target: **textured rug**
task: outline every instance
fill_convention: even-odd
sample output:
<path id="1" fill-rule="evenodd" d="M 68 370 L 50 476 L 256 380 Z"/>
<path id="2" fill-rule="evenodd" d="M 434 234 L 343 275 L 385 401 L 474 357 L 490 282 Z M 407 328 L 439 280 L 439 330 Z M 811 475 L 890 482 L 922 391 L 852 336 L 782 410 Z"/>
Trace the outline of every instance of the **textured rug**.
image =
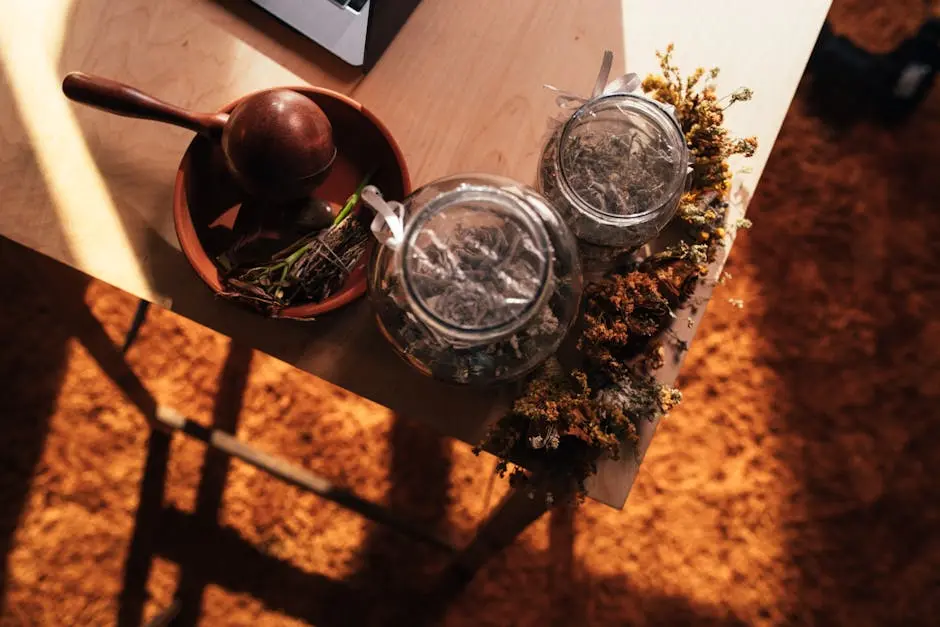
<path id="1" fill-rule="evenodd" d="M 940 613 L 940 475 L 937 471 L 940 389 L 940 211 L 935 182 L 940 150 L 940 87 L 908 123 L 890 131 L 864 122 L 835 130 L 812 115 L 804 85 L 792 107 L 750 211 L 756 226 L 737 240 L 729 268 L 734 278 L 717 292 L 680 380 L 686 401 L 663 423 L 623 513 L 589 502 L 572 516 L 546 516 L 484 568 L 447 614 L 445 625 L 935 625 Z M 123 395 L 115 380 L 133 386 L 113 352 L 136 306 L 131 297 L 0 240 L 0 339 L 0 609 L 0 625 L 135 625 L 180 598 L 180 625 L 383 625 L 414 583 L 435 573 L 438 556 L 243 464 L 207 454 L 199 444 L 149 435 L 139 407 L 151 401 L 146 394 Z M 368 497 L 385 501 L 456 537 L 467 537 L 504 488 L 489 481 L 493 462 L 329 385 L 166 312 L 155 311 L 127 360 L 153 398 L 342 482 Z M 916 28 L 924 12 L 920 1 L 896 3 L 840 0 L 831 13 L 834 26 L 872 49 L 887 50 Z"/>

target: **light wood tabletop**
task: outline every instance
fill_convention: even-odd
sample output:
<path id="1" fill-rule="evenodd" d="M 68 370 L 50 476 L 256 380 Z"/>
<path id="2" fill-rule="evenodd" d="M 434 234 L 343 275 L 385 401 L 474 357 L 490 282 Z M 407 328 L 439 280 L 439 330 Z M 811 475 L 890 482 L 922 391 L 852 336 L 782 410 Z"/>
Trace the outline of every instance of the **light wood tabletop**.
<path id="1" fill-rule="evenodd" d="M 316 84 L 342 92 L 364 103 L 386 123 L 402 147 L 416 186 L 447 174 L 480 171 L 503 174 L 531 184 L 550 118 L 558 113 L 553 96 L 542 84 L 588 95 L 604 49 L 615 51 L 615 74 L 627 68 L 642 75 L 657 69 L 655 51 L 674 41 L 680 68 L 720 66 L 722 92 L 746 85 L 755 91 L 753 102 L 730 109 L 727 122 L 734 135 L 757 135 L 761 148 L 735 180 L 735 213 L 742 212 L 758 181 L 829 6 L 828 0 L 794 0 L 768 3 L 739 0 L 705 3 L 694 0 L 424 0 L 374 69 L 365 77 L 244 2 L 197 0 L 38 0 L 6 4 L 0 31 L 0 234 L 141 298 L 147 299 L 413 419 L 425 421 L 442 433 L 476 443 L 489 423 L 506 410 L 514 389 L 478 391 L 441 384 L 422 377 L 397 358 L 379 334 L 365 299 L 313 322 L 268 321 L 215 298 L 191 270 L 178 247 L 172 224 L 172 188 L 177 166 L 191 136 L 187 131 L 144 121 L 121 118 L 69 103 L 61 93 L 61 79 L 67 71 L 80 70 L 127 82 L 168 101 L 195 109 L 214 110 L 248 92 L 270 86 Z M 591 490 L 591 497 L 622 508 L 637 470 L 632 454 L 617 462 L 603 462 Z M 679 366 L 670 359 L 660 378 L 674 380 Z M 652 436 L 653 424 L 641 434 L 644 452 Z M 676 328 L 687 339 L 695 330 L 684 323 Z"/>

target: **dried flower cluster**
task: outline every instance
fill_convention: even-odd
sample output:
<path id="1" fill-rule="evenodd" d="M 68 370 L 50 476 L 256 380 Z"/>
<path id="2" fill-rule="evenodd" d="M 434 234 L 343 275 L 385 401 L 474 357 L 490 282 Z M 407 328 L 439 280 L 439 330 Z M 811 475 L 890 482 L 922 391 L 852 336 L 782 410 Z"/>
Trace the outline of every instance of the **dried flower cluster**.
<path id="1" fill-rule="evenodd" d="M 753 94 L 750 89 L 741 88 L 722 100 L 717 95 L 714 80 L 719 74 L 718 67 L 707 71 L 703 68 L 696 69 L 685 81 L 672 61 L 673 46 L 669 45 L 664 53 L 657 53 L 662 71 L 662 76 L 649 76 L 642 82 L 642 89 L 651 97 L 661 102 L 674 106 L 693 158 L 693 175 L 692 188 L 699 193 L 711 190 L 718 192 L 727 191 L 730 177 L 727 159 L 733 155 L 752 156 L 757 148 L 756 138 L 732 139 L 724 125 L 724 110 L 736 103 L 750 100 Z"/>
<path id="2" fill-rule="evenodd" d="M 658 382 L 652 373 L 664 363 L 660 336 L 668 332 L 678 308 L 690 297 L 725 235 L 730 177 L 728 158 L 734 155 L 753 156 L 757 144 L 754 138 L 734 139 L 724 127 L 724 111 L 733 103 L 750 100 L 752 92 L 743 87 L 722 100 L 717 97 L 714 82 L 720 71 L 699 68 L 684 80 L 671 59 L 672 45 L 658 55 L 663 75 L 648 77 L 641 86 L 650 97 L 674 107 L 694 160 L 691 189 L 683 198 L 675 220 L 687 227 L 679 232 L 683 238 L 676 244 L 619 273 L 612 274 L 587 289 L 582 307 L 583 321 L 576 345 L 583 366 L 568 373 L 554 359 L 537 371 L 510 412 L 493 427 L 478 450 L 486 448 L 500 457 L 497 470 L 502 477 L 508 472 L 513 485 L 528 478 L 520 468 L 509 469 L 512 461 L 529 463 L 535 458 L 556 486 L 558 477 L 573 482 L 578 496 L 584 497 L 586 479 L 596 471 L 596 462 L 603 454 L 617 459 L 623 446 L 637 443 L 636 425 L 643 420 L 654 420 L 666 414 L 682 399 L 679 391 Z M 751 222 L 742 219 L 734 228 L 747 228 Z"/>
<path id="3" fill-rule="evenodd" d="M 718 97 L 714 81 L 720 73 L 718 67 L 707 70 L 699 67 L 684 81 L 672 60 L 673 45 L 669 45 L 665 52 L 657 53 L 663 75 L 646 77 L 641 87 L 651 98 L 674 106 L 693 159 L 693 178 L 690 191 L 682 199 L 677 215 L 692 226 L 691 232 L 701 241 L 719 244 L 724 235 L 724 221 L 727 208 L 726 195 L 729 188 L 731 175 L 727 159 L 735 155 L 753 156 L 757 148 L 757 138 L 733 138 L 724 126 L 724 112 L 735 103 L 749 101 L 754 94 L 747 88 L 740 88 L 723 98 Z"/>
<path id="4" fill-rule="evenodd" d="M 511 484 L 516 484 L 527 477 L 519 467 L 509 468 L 509 459 L 517 459 L 532 451 L 539 453 L 547 467 L 557 469 L 575 481 L 579 492 L 583 494 L 585 479 L 596 471 L 596 459 L 604 452 L 614 458 L 619 456 L 621 443 L 636 440 L 635 425 L 618 405 L 598 403 L 584 372 L 576 370 L 567 375 L 554 357 L 543 366 L 527 384 L 525 391 L 515 402 L 509 415 L 500 420 L 488 434 L 486 446 L 500 457 L 496 471 L 503 477 L 509 471 Z"/>
<path id="5" fill-rule="evenodd" d="M 669 319 L 670 303 L 659 291 L 656 278 L 644 272 L 637 271 L 624 275 L 614 275 L 599 283 L 589 286 L 584 311 L 585 328 L 577 345 L 592 366 L 613 377 L 624 376 L 631 367 L 631 362 L 644 352 L 650 339 L 658 333 Z"/>

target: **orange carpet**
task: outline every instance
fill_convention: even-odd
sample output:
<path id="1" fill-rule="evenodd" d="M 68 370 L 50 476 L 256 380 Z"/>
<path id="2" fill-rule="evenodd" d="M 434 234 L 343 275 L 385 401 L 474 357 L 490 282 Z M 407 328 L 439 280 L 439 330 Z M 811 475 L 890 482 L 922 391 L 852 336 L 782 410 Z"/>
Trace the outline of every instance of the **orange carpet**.
<path id="1" fill-rule="evenodd" d="M 589 502 L 572 516 L 546 516 L 482 571 L 445 617 L 446 626 L 641 625 L 936 625 L 940 619 L 940 479 L 935 461 L 940 439 L 936 408 L 940 400 L 940 208 L 934 180 L 940 155 L 940 87 L 905 126 L 889 131 L 864 123 L 836 132 L 810 114 L 804 88 L 793 105 L 750 211 L 756 227 L 738 239 L 729 268 L 734 280 L 718 289 L 680 379 L 686 401 L 663 423 L 623 513 Z M 135 625 L 181 598 L 180 625 L 362 625 L 386 623 L 412 587 L 441 566 L 437 555 L 238 462 L 210 455 L 197 443 L 149 436 L 141 412 L 113 381 L 127 382 L 112 351 L 133 315 L 134 299 L 4 241 L 0 243 L 0 339 L 0 571 L 0 625 Z M 406 511 L 448 533 L 465 539 L 503 488 L 488 489 L 492 462 L 387 412 L 168 313 L 156 311 L 127 360 L 153 397 L 204 423 L 237 430 L 238 436 Z M 886 50 L 917 28 L 923 4 L 841 0 L 832 11 L 833 26 L 872 48 Z M 727 302 L 742 298 L 743 311 Z"/>

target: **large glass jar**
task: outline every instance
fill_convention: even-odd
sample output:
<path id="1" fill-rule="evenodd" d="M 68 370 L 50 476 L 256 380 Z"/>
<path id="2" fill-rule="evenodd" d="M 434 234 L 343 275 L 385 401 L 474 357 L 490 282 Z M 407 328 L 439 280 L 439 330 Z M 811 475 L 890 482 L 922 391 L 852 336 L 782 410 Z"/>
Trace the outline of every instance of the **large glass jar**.
<path id="1" fill-rule="evenodd" d="M 583 260 L 586 266 L 614 257 L 618 251 L 633 250 L 653 239 L 674 215 L 686 186 L 689 163 L 689 152 L 678 121 L 658 103 L 639 94 L 617 93 L 588 100 L 552 135 L 544 148 L 538 174 L 538 190 L 558 209 L 581 242 Z"/>
<path id="2" fill-rule="evenodd" d="M 507 178 L 476 174 L 442 178 L 417 190 L 396 208 L 398 219 L 373 229 L 384 243 L 375 249 L 368 268 L 369 294 L 381 330 L 399 354 L 420 371 L 441 380 L 467 384 L 485 384 L 517 378 L 527 373 L 555 352 L 573 322 L 579 305 L 582 285 L 576 241 L 558 213 L 535 190 Z M 365 203 L 375 205 L 375 196 L 363 195 Z"/>

